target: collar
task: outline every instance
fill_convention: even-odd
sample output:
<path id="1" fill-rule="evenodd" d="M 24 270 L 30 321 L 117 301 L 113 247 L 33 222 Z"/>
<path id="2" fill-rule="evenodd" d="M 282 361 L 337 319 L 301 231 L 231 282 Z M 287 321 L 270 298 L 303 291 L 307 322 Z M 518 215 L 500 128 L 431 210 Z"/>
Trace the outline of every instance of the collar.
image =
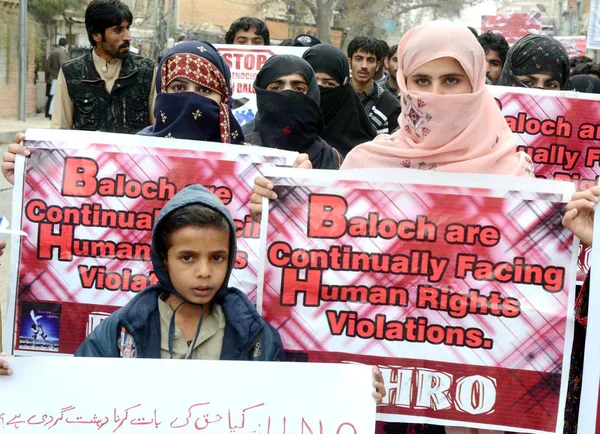
<path id="1" fill-rule="evenodd" d="M 92 51 L 92 58 L 95 65 L 100 68 L 108 68 L 108 65 L 113 65 L 115 66 L 121 63 L 122 63 L 122 59 L 117 58 L 113 58 L 110 62 L 106 62 L 106 60 L 101 57 L 96 53 L 95 48 L 93 48 Z"/>
<path id="2" fill-rule="evenodd" d="M 361 100 L 366 99 L 364 98 L 377 99 L 378 97 L 378 88 L 377 84 L 373 79 L 371 82 L 370 88 L 369 88 L 365 91 L 360 93 L 359 95 L 361 98 Z"/>

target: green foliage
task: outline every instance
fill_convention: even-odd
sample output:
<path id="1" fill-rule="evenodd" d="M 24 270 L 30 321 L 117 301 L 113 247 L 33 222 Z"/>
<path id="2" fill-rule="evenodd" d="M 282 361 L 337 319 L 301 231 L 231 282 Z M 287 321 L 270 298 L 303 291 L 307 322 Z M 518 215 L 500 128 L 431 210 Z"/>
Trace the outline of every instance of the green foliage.
<path id="1" fill-rule="evenodd" d="M 28 0 L 28 12 L 42 24 L 49 24 L 58 16 L 62 15 L 65 10 L 69 10 L 78 11 L 83 10 L 87 3 L 86 0 Z"/>

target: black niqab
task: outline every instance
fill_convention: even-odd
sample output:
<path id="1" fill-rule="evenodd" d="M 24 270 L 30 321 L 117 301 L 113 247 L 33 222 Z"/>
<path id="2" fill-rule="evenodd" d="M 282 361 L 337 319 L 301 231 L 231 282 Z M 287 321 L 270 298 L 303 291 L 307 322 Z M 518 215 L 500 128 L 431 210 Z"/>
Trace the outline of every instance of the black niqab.
<path id="1" fill-rule="evenodd" d="M 243 127 L 246 138 L 251 144 L 271 147 L 308 154 L 314 168 L 327 169 L 339 169 L 342 159 L 338 152 L 319 137 L 324 128 L 323 117 L 319 106 L 320 94 L 314 72 L 308 63 L 299 57 L 290 55 L 277 55 L 270 58 L 263 66 L 257 76 L 254 85 L 257 97 L 257 105 L 258 111 L 254 120 Z M 281 91 L 266 91 L 267 85 L 281 77 L 296 73 L 301 74 L 306 80 L 308 84 L 307 95 L 301 92 L 289 90 Z"/>
<path id="2" fill-rule="evenodd" d="M 303 57 L 312 67 L 314 71 L 326 73 L 336 80 L 341 85 L 335 88 L 320 88 L 321 96 L 320 108 L 323 114 L 325 125 L 325 130 L 322 136 L 326 141 L 340 151 L 344 156 L 353 148 L 359 144 L 370 141 L 377 135 L 359 98 L 350 83 L 350 71 L 347 57 L 340 49 L 329 44 L 319 44 L 304 52 Z"/>

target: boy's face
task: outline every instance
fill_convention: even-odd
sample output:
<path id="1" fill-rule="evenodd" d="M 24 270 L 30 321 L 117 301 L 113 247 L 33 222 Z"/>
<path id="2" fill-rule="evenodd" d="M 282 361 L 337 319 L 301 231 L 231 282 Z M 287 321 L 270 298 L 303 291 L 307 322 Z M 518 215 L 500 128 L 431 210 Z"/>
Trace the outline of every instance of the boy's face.
<path id="1" fill-rule="evenodd" d="M 229 231 L 213 227 L 205 227 L 187 226 L 174 231 L 170 236 L 170 245 L 165 263 L 172 284 L 179 294 L 192 303 L 205 305 L 209 304 L 222 285 L 227 275 L 229 255 Z"/>

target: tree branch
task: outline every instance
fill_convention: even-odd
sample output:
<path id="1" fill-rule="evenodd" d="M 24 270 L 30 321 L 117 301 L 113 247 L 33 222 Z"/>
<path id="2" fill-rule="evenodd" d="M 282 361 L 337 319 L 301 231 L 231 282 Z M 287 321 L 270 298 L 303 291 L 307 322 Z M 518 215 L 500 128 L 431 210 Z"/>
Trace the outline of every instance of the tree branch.
<path id="1" fill-rule="evenodd" d="M 315 19 L 315 21 L 318 14 L 318 12 L 317 8 L 314 4 L 314 3 L 308 0 L 299 0 L 300 2 L 308 8 Z"/>
<path id="2" fill-rule="evenodd" d="M 441 3 L 437 2 L 432 2 L 434 3 L 427 3 L 417 4 L 406 7 L 396 11 L 394 12 L 398 14 L 403 14 L 412 10 L 425 8 L 432 7 L 439 7 Z"/>

